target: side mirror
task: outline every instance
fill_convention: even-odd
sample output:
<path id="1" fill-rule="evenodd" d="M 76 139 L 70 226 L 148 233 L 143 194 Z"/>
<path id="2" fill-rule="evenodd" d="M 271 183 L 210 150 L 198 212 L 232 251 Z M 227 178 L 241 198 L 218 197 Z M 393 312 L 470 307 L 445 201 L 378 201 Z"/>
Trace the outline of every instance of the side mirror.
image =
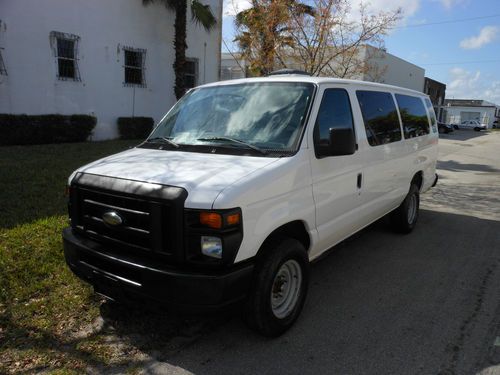
<path id="1" fill-rule="evenodd" d="M 356 143 L 355 136 L 353 128 L 331 128 L 329 131 L 330 139 L 329 152 L 331 156 L 335 156 L 348 155 L 354 154 L 356 150 Z"/>

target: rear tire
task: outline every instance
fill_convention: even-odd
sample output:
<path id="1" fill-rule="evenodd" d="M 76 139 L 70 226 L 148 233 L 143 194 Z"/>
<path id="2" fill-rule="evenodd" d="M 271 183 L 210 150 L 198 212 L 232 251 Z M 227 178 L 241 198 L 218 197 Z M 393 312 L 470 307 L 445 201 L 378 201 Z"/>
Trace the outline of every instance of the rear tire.
<path id="1" fill-rule="evenodd" d="M 479 132 L 481 129 L 479 127 L 475 127 L 474 130 Z"/>
<path id="2" fill-rule="evenodd" d="M 299 241 L 289 238 L 282 238 L 275 241 L 271 241 L 265 245 L 263 256 L 257 261 L 254 279 L 251 291 L 246 304 L 244 319 L 249 326 L 261 334 L 268 337 L 276 337 L 282 334 L 292 326 L 300 314 L 306 298 L 309 280 L 309 261 L 307 253 L 304 247 Z"/>
<path id="3" fill-rule="evenodd" d="M 393 228 L 396 232 L 406 234 L 411 232 L 415 226 L 418 219 L 419 209 L 419 188 L 415 184 L 411 184 L 409 192 L 399 207 L 390 214 L 391 224 Z"/>

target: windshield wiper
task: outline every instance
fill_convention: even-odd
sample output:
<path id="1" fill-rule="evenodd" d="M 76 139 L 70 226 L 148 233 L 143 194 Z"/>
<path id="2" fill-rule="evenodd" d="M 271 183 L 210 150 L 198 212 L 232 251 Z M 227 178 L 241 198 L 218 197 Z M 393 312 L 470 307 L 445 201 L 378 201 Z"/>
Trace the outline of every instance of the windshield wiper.
<path id="1" fill-rule="evenodd" d="M 233 138 L 224 136 L 215 136 L 213 137 L 199 138 L 196 140 L 201 141 L 227 141 L 243 145 L 254 150 L 259 152 L 264 155 L 267 155 L 268 153 L 267 151 L 247 142 Z"/>
<path id="2" fill-rule="evenodd" d="M 179 144 L 176 143 L 170 139 L 169 139 L 165 137 L 153 137 L 155 138 L 151 138 L 147 139 L 147 142 L 156 141 L 163 141 L 175 147 L 175 148 L 179 148 L 180 147 Z"/>

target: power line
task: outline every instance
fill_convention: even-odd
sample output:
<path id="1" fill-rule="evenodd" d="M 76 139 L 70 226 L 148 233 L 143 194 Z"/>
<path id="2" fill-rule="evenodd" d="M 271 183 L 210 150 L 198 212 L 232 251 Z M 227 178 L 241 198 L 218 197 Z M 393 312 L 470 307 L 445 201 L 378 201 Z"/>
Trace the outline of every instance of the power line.
<path id="1" fill-rule="evenodd" d="M 495 15 L 490 15 L 474 17 L 460 19 L 450 20 L 435 22 L 428 22 L 413 24 L 398 26 L 392 27 L 395 29 L 407 28 L 418 27 L 430 26 L 435 25 L 448 24 L 464 22 L 484 19 L 500 17 L 500 14 L 493 14 Z"/>
<path id="2" fill-rule="evenodd" d="M 500 59 L 496 59 L 492 60 L 487 60 L 467 61 L 463 61 L 449 62 L 429 63 L 424 63 L 418 65 L 446 65 L 465 64 L 469 64 L 488 63 L 493 63 L 500 62 Z"/>

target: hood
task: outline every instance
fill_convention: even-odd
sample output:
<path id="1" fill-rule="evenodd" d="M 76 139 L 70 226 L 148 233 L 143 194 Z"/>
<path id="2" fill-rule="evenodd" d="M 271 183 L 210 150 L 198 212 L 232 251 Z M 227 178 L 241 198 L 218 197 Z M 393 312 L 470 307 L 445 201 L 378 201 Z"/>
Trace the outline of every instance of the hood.
<path id="1" fill-rule="evenodd" d="M 86 173 L 180 187 L 187 189 L 188 195 L 185 206 L 192 208 L 212 208 L 213 203 L 218 194 L 225 188 L 251 173 L 268 165 L 278 160 L 278 158 L 242 156 L 159 150 L 135 148 L 121 153 L 104 158 L 80 168 L 76 172 Z"/>

